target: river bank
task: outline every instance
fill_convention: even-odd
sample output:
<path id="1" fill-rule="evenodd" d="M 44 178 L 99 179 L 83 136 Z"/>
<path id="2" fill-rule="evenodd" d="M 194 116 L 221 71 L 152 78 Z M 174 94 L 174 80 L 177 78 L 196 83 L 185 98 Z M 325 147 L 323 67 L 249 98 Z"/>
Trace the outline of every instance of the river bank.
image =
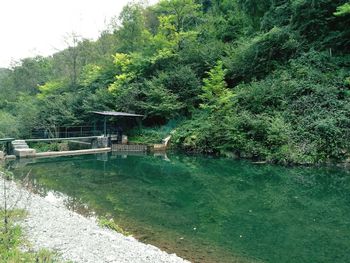
<path id="1" fill-rule="evenodd" d="M 10 206 L 16 203 L 15 208 L 24 209 L 28 212 L 28 216 L 20 224 L 24 231 L 28 240 L 36 251 L 43 248 L 57 252 L 62 261 L 83 262 L 116 262 L 120 263 L 125 262 L 166 262 L 173 263 L 188 262 L 178 257 L 174 254 L 169 254 L 160 250 L 154 246 L 141 243 L 132 237 L 128 237 L 114 231 L 100 227 L 96 221 L 82 216 L 65 208 L 63 204 L 51 201 L 50 199 L 41 197 L 26 190 L 12 181 L 4 181 L 1 177 L 0 184 L 0 189 L 4 189 L 4 184 L 6 184 L 7 194 L 7 201 Z M 4 203 L 4 194 L 1 192 L 0 201 L 2 207 Z"/>

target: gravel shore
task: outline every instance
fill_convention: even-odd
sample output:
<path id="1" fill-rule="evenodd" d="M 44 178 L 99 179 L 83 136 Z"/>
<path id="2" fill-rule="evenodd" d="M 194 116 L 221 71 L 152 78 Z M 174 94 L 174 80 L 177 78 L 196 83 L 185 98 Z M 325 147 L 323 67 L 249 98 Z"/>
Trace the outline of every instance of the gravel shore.
<path id="1" fill-rule="evenodd" d="M 149 262 L 156 263 L 160 262 L 179 263 L 189 262 L 173 254 L 169 254 L 154 246 L 145 244 L 138 241 L 132 237 L 128 237 L 114 231 L 100 227 L 94 220 L 82 216 L 74 212 L 70 211 L 61 204 L 51 202 L 40 196 L 29 192 L 22 187 L 11 181 L 6 181 L 6 185 L 10 207 L 16 203 L 16 208 L 24 209 L 29 213 L 24 221 L 20 223 L 23 228 L 27 238 L 35 250 L 44 248 L 58 252 L 63 261 L 94 263 L 114 262 L 118 263 L 131 262 Z M 4 203 L 4 180 L 0 176 L 0 206 L 2 207 Z"/>

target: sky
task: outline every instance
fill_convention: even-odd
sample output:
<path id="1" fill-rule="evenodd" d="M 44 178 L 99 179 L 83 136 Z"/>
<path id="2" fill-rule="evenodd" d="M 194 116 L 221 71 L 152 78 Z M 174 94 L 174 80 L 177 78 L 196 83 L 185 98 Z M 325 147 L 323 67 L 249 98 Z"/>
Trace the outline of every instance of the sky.
<path id="1" fill-rule="evenodd" d="M 39 55 L 47 56 L 65 48 L 67 44 L 63 41 L 68 34 L 75 33 L 82 37 L 94 40 L 98 38 L 99 35 L 107 26 L 112 17 L 118 16 L 122 9 L 131 0 L 5 0 L 0 2 L 0 67 L 8 67 L 15 62 L 23 58 Z M 148 0 L 149 4 L 154 4 L 158 0 Z"/>

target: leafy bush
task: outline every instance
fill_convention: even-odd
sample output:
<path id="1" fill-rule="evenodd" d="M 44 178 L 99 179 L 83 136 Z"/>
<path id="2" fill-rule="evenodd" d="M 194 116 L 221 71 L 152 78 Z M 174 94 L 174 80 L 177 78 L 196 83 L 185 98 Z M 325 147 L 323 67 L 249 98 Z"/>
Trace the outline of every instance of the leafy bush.
<path id="1" fill-rule="evenodd" d="M 350 118 L 350 97 L 349 88 L 345 81 L 350 73 L 348 69 L 340 70 L 339 64 L 342 64 L 344 60 L 332 59 L 326 54 L 321 54 L 312 51 L 296 59 L 291 61 L 288 67 L 275 72 L 263 80 L 241 85 L 235 89 L 235 94 L 233 107 L 214 112 L 202 111 L 198 112 L 194 119 L 186 122 L 176 130 L 175 141 L 180 148 L 190 151 L 219 153 L 229 151 L 239 156 L 266 160 L 283 163 L 311 163 L 332 160 L 341 161 L 349 156 L 350 148 Z"/>
<path id="2" fill-rule="evenodd" d="M 274 27 L 268 32 L 257 36 L 252 39 L 245 39 L 236 45 L 234 45 L 226 52 L 228 53 L 224 60 L 225 65 L 228 70 L 227 78 L 229 82 L 234 84 L 243 81 L 249 81 L 252 79 L 265 77 L 268 73 L 277 68 L 278 65 L 285 62 L 295 55 L 299 47 L 299 42 L 295 34 L 288 27 L 280 28 Z"/>
<path id="3" fill-rule="evenodd" d="M 43 142 L 38 142 L 40 143 L 30 143 L 30 147 L 34 148 L 38 152 L 42 152 L 61 151 L 65 151 L 69 150 L 68 143 L 69 142 L 60 142 L 62 143 L 56 142 L 47 143 Z"/>
<path id="4" fill-rule="evenodd" d="M 144 127 L 136 128 L 130 131 L 129 141 L 133 143 L 152 144 L 161 143 L 163 139 L 170 135 L 175 128 L 184 120 L 181 119 L 176 119 L 169 121 L 166 125 L 153 127 Z"/>
<path id="5" fill-rule="evenodd" d="M 3 111 L 0 111 L 0 137 L 16 137 L 18 134 L 19 133 L 18 128 L 18 124 L 16 119 L 15 116 Z"/>

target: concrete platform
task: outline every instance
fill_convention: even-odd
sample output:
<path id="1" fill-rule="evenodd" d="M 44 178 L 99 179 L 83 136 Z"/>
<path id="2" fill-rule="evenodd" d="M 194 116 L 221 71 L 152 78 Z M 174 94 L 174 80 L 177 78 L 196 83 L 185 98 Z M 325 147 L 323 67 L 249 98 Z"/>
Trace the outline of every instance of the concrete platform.
<path id="1" fill-rule="evenodd" d="M 22 148 L 20 149 L 14 149 L 13 151 L 14 155 L 20 158 L 26 158 L 35 157 L 36 153 L 36 150 L 34 149 L 26 148 Z"/>
<path id="2" fill-rule="evenodd" d="M 100 148 L 96 149 L 91 149 L 81 150 L 69 151 L 51 152 L 47 152 L 37 153 L 32 157 L 43 158 L 50 157 L 69 156 L 79 155 L 90 154 L 95 154 L 99 153 L 110 152 L 111 150 L 111 148 Z"/>

